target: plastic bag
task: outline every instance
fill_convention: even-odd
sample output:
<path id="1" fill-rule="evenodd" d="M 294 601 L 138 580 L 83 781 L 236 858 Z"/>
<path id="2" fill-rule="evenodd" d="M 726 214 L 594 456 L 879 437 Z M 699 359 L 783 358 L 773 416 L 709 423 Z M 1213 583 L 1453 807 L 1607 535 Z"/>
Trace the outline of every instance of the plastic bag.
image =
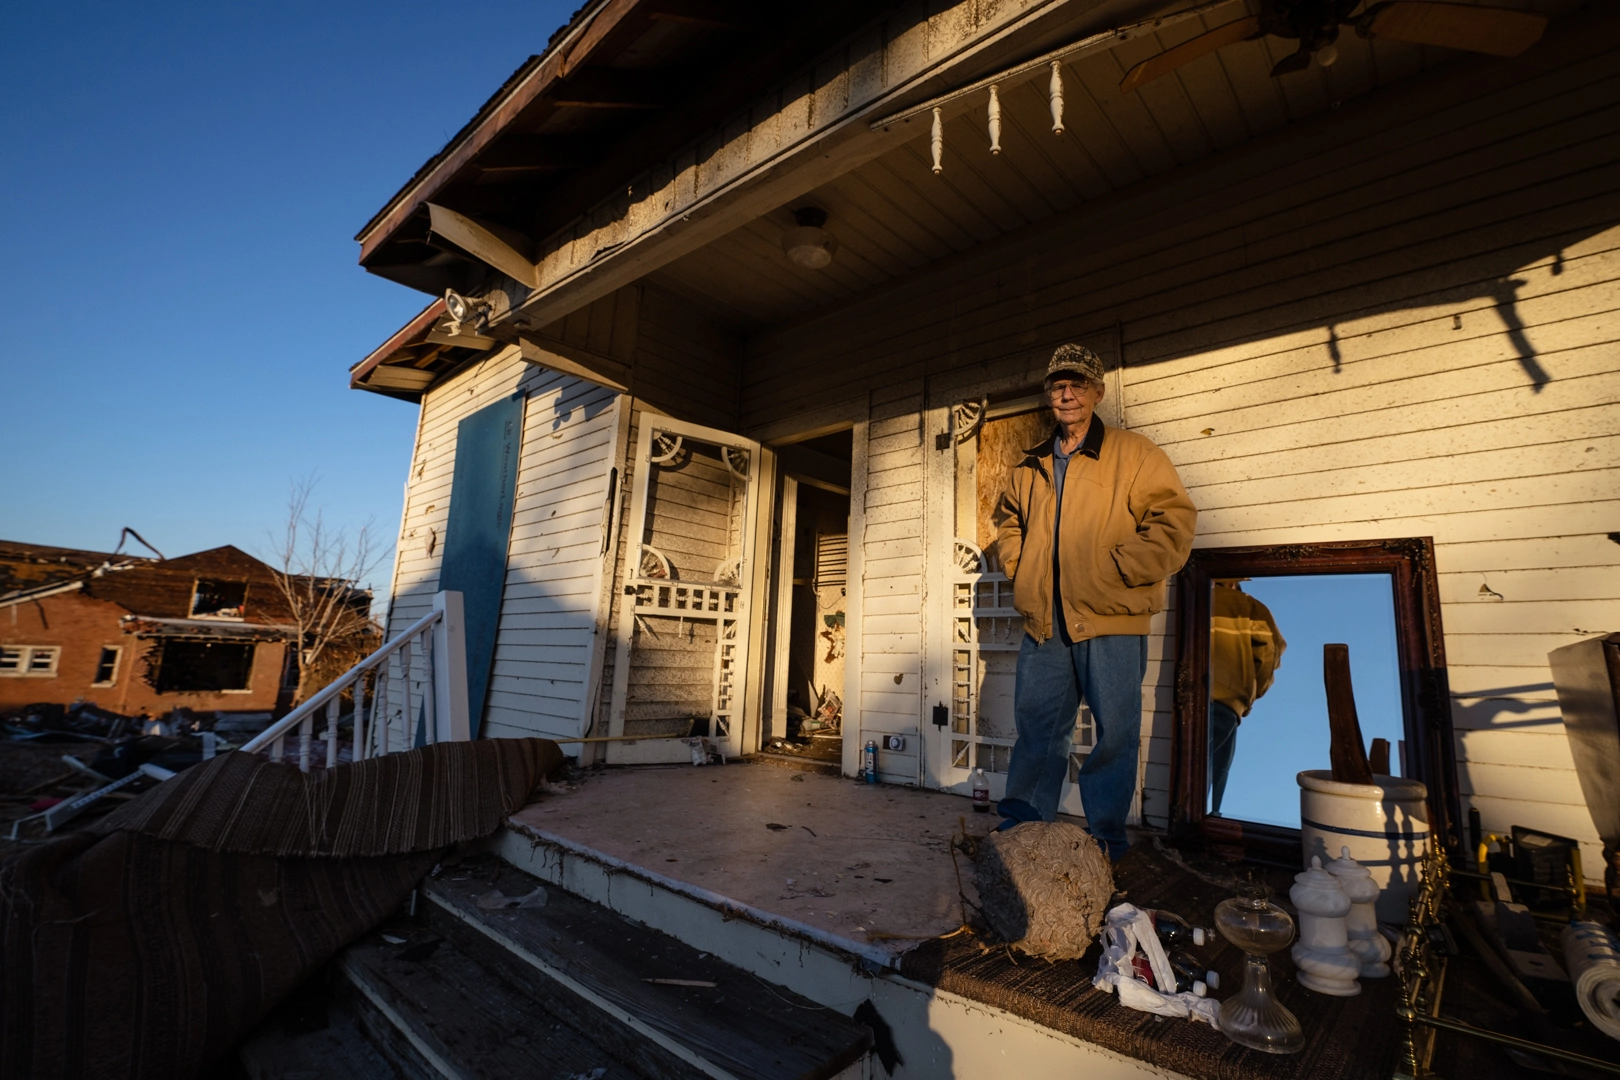
<path id="1" fill-rule="evenodd" d="M 1185 992 L 1166 994 L 1135 975 L 1132 958 L 1140 952 L 1147 960 L 1159 985 L 1175 986 L 1175 977 L 1167 956 L 1147 914 L 1129 904 L 1119 904 L 1108 912 L 1100 937 L 1104 951 L 1092 984 L 1100 990 L 1117 993 L 1121 1003 L 1127 1007 L 1168 1017 L 1200 1020 L 1219 1030 L 1218 1003 L 1212 999 Z"/>

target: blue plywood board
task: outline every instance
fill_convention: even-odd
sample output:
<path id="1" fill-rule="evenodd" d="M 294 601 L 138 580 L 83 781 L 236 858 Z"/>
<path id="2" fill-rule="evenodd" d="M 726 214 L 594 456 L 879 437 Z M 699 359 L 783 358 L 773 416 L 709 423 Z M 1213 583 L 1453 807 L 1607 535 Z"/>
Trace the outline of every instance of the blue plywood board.
<path id="1" fill-rule="evenodd" d="M 523 426 L 524 395 L 519 393 L 484 408 L 460 421 L 439 588 L 463 594 L 471 737 L 477 738 L 481 730 L 502 601 Z"/>

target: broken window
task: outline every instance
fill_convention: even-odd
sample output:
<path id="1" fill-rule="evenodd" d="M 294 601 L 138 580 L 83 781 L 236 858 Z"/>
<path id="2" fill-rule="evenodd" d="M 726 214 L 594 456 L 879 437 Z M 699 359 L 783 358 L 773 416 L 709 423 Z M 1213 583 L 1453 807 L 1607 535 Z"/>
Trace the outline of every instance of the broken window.
<path id="1" fill-rule="evenodd" d="M 246 643 L 167 639 L 161 645 L 155 682 L 158 692 L 210 692 L 249 690 L 255 645 Z"/>
<path id="2" fill-rule="evenodd" d="M 100 686 L 110 686 L 116 682 L 118 665 L 122 649 L 118 647 L 103 647 L 101 651 L 97 666 L 93 685 Z"/>
<path id="3" fill-rule="evenodd" d="M 57 646 L 2 646 L 0 650 L 0 676 L 14 676 L 55 677 L 61 649 Z"/>
<path id="4" fill-rule="evenodd" d="M 192 601 L 191 612 L 192 617 L 243 618 L 245 614 L 245 596 L 247 589 L 247 582 L 197 579 Z"/>

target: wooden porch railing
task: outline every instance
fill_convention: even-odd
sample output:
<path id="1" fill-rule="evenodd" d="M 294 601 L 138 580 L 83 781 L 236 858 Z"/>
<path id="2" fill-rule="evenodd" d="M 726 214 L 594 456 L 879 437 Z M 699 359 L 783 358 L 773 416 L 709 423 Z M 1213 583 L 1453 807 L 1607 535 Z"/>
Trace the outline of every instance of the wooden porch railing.
<path id="1" fill-rule="evenodd" d="M 427 742 L 464 741 L 470 737 L 462 597 L 459 592 L 436 592 L 431 611 L 243 746 L 240 751 L 256 753 L 267 749 L 272 762 L 283 760 L 286 736 L 297 729 L 299 768 L 308 772 L 317 720 L 324 709 L 326 767 L 335 766 L 338 755 L 338 726 L 343 692 L 352 688 L 354 761 L 412 747 L 419 717 Z M 370 703 L 367 699 L 366 674 L 375 672 Z M 398 746 L 391 733 L 398 719 Z"/>

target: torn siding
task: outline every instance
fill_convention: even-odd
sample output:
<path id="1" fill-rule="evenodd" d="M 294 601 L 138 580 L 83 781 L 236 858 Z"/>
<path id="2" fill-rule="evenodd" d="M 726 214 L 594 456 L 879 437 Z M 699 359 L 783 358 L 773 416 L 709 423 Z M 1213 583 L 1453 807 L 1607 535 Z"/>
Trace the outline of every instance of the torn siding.
<path id="1" fill-rule="evenodd" d="M 516 349 L 506 349 L 456 375 L 425 397 L 416 454 L 411 469 L 398 551 L 390 632 L 396 632 L 429 610 L 438 575 L 451 492 L 457 423 L 480 407 L 517 391 L 528 396 L 503 600 L 485 718 L 486 732 L 495 737 L 542 734 L 578 736 L 586 725 L 597 637 L 603 523 L 616 447 L 618 394 L 523 362 Z"/>

